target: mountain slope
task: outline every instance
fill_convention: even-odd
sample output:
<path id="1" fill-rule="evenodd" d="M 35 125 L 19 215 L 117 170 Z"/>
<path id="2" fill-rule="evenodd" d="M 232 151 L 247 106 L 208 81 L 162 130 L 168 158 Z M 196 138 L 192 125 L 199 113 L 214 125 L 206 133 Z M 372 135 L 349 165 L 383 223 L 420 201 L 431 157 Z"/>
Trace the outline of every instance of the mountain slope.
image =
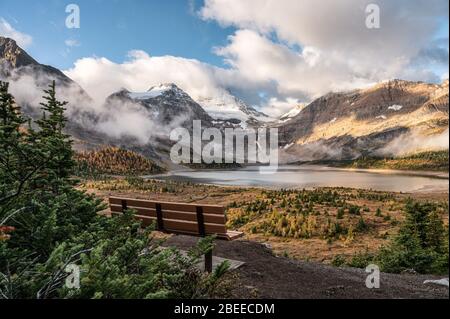
<path id="1" fill-rule="evenodd" d="M 7 67 L 18 68 L 24 66 L 33 65 L 37 65 L 38 63 L 22 49 L 21 49 L 13 39 L 2 37 L 0 35 L 0 57 L 2 57 L 2 61 L 5 65 L 3 66 Z"/>
<path id="2" fill-rule="evenodd" d="M 250 127 L 257 127 L 273 120 L 272 118 L 248 105 L 245 102 L 228 92 L 224 92 L 217 96 L 197 99 L 197 101 L 212 118 L 218 123 L 231 124 L 236 124 L 244 129 Z"/>
<path id="3" fill-rule="evenodd" d="M 287 148 L 287 160 L 304 159 L 349 159 L 382 152 L 399 138 L 404 138 L 413 148 L 415 138 L 419 147 L 421 143 L 420 139 L 432 138 L 448 131 L 448 80 L 441 85 L 395 80 L 379 84 L 369 89 L 352 91 L 347 93 L 330 93 L 314 101 L 310 104 L 296 116 L 284 123 L 278 125 L 282 145 L 293 145 Z"/>
<path id="4" fill-rule="evenodd" d="M 307 106 L 303 104 L 299 104 L 286 113 L 279 117 L 278 121 L 281 123 L 287 122 L 299 114 L 299 113 Z"/>
<path id="5" fill-rule="evenodd" d="M 18 46 L 15 40 L 3 37 L 0 36 L 0 76 L 11 80 L 15 80 L 24 75 L 29 75 L 34 77 L 38 85 L 46 86 L 49 79 L 55 80 L 58 85 L 70 86 L 71 85 L 76 86 L 77 91 L 81 94 L 87 95 L 78 84 L 77 84 L 65 75 L 58 69 L 48 65 L 44 65 L 39 63 L 34 59 L 24 50 Z"/>
<path id="6" fill-rule="evenodd" d="M 104 174 L 119 175 L 140 175 L 160 173 L 165 170 L 145 157 L 132 151 L 122 149 L 114 147 L 107 147 L 94 151 L 85 151 L 75 154 L 76 166 L 77 175 L 90 177 L 92 176 Z"/>

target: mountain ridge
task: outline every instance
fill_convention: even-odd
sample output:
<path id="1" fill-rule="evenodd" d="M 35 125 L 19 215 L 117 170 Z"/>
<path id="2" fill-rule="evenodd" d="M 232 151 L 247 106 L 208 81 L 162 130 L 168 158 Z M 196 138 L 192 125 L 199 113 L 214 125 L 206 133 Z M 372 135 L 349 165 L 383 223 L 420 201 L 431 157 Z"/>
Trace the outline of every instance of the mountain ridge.
<path id="1" fill-rule="evenodd" d="M 307 106 L 297 115 L 288 121 L 277 126 L 281 132 L 281 145 L 289 145 L 287 153 L 295 157 L 305 153 L 311 154 L 312 149 L 317 149 L 317 156 L 312 156 L 312 160 L 317 157 L 350 159 L 356 157 L 379 152 L 382 148 L 401 136 L 408 134 L 426 137 L 448 132 L 448 81 L 438 84 L 400 80 L 393 80 L 377 84 L 370 88 L 345 92 L 330 93 L 315 100 Z M 328 153 L 320 150 L 331 149 Z"/>

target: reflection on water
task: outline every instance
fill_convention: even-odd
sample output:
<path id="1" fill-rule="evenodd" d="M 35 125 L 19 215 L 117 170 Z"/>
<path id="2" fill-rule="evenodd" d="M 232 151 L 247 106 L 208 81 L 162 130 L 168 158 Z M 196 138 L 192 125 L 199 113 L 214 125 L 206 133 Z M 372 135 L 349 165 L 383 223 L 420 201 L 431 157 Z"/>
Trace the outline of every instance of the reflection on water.
<path id="1" fill-rule="evenodd" d="M 387 191 L 412 192 L 410 191 L 430 190 L 448 191 L 449 185 L 448 178 L 438 178 L 430 176 L 419 176 L 412 173 L 401 173 L 397 172 L 385 173 L 375 172 L 364 170 L 355 171 L 318 166 L 301 165 L 303 166 L 280 166 L 277 173 L 269 175 L 259 173 L 259 167 L 249 167 L 233 170 L 196 170 L 174 171 L 164 175 L 155 176 L 158 179 L 166 180 L 185 181 L 221 185 L 250 186 L 279 188 L 342 187 L 361 188 Z"/>

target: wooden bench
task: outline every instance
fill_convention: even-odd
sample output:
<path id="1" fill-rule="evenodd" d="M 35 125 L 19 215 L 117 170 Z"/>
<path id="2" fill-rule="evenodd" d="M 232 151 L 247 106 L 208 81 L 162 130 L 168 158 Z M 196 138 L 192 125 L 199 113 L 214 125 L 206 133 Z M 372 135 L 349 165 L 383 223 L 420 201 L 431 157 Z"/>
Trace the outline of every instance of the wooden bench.
<path id="1" fill-rule="evenodd" d="M 128 209 L 136 211 L 135 217 L 142 221 L 144 227 L 156 223 L 156 229 L 159 231 L 172 234 L 181 234 L 193 236 L 204 237 L 214 235 L 218 239 L 231 241 L 242 236 L 242 232 L 231 231 L 226 229 L 226 216 L 224 207 L 213 205 L 193 204 L 134 199 L 114 197 L 109 197 L 109 203 L 112 214 L 121 214 Z M 212 272 L 212 252 L 205 254 L 205 271 Z"/>

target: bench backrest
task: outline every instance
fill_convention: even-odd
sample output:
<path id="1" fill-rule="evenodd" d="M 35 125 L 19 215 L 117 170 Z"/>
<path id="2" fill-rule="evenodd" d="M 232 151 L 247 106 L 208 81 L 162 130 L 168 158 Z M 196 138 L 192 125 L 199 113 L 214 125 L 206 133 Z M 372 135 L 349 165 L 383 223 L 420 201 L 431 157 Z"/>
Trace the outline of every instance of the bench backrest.
<path id="1" fill-rule="evenodd" d="M 217 235 L 218 238 L 227 238 L 225 209 L 221 206 L 192 204 L 152 201 L 113 197 L 109 197 L 109 201 L 112 214 L 121 214 L 124 210 L 131 209 L 136 211 L 135 216 L 142 221 L 145 227 L 155 222 L 158 230 L 165 232 L 177 234 L 183 234 L 203 237 L 210 235 Z"/>

